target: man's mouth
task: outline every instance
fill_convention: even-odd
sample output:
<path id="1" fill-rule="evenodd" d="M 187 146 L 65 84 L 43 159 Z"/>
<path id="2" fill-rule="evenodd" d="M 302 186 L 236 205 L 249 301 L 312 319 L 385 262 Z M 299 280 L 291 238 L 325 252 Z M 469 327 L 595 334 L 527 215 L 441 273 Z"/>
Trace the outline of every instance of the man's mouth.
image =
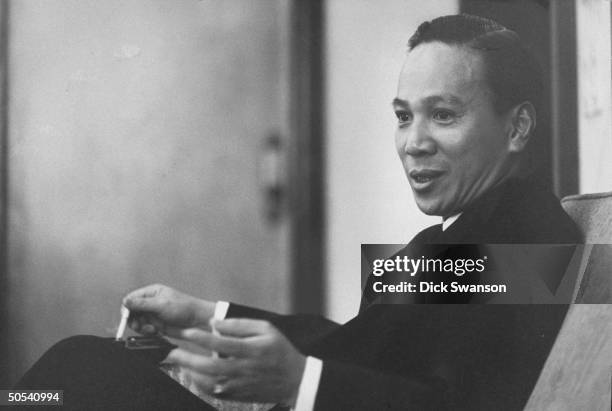
<path id="1" fill-rule="evenodd" d="M 429 169 L 425 169 L 419 170 L 414 169 L 409 172 L 409 177 L 412 183 L 412 187 L 416 190 L 423 190 L 429 188 L 433 183 L 437 179 L 444 174 L 444 171 L 438 170 Z"/>

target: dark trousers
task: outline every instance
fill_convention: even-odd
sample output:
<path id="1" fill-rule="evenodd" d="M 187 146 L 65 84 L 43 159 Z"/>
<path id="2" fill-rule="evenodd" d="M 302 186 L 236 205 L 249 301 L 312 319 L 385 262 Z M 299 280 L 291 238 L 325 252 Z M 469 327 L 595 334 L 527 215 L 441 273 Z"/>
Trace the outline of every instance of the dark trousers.
<path id="1" fill-rule="evenodd" d="M 147 352 L 125 349 L 121 342 L 116 342 L 112 339 L 90 336 L 75 336 L 61 341 L 48 350 L 22 378 L 14 389 L 48 389 L 63 390 L 63 407 L 52 407 L 56 410 L 177 410 L 187 411 L 194 410 L 205 411 L 214 409 L 162 372 L 157 365 L 167 354 L 167 352 Z M 31 409 L 41 410 L 41 406 L 36 406 Z"/>

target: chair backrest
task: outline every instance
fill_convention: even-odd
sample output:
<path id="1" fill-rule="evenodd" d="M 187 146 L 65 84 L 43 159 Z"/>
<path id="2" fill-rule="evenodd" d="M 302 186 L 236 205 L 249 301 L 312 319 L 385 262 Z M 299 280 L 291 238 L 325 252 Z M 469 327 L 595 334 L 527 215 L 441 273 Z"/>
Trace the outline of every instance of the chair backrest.
<path id="1" fill-rule="evenodd" d="M 596 194 L 576 195 L 564 198 L 561 203 L 563 207 L 580 228 L 585 238 L 574 301 L 580 303 L 571 306 L 524 411 L 569 411 L 578 409 L 591 410 L 609 409 L 611 400 L 612 373 L 609 360 L 612 356 L 612 240 L 612 192 Z"/>
<path id="2" fill-rule="evenodd" d="M 611 405 L 611 394 L 612 374 L 610 366 L 612 355 L 612 304 L 580 304 L 571 306 L 558 336 L 524 411 L 563 411 L 586 410 L 609 410 Z"/>
<path id="3" fill-rule="evenodd" d="M 585 237 L 585 243 L 592 244 L 612 244 L 612 192 L 603 193 L 576 195 L 566 197 L 561 200 L 562 206 L 581 229 Z"/>
<path id="4" fill-rule="evenodd" d="M 561 202 L 563 207 L 581 229 L 585 239 L 583 272 L 579 273 L 574 301 L 578 303 L 612 303 L 612 192 L 604 193 L 577 195 L 566 197 Z"/>

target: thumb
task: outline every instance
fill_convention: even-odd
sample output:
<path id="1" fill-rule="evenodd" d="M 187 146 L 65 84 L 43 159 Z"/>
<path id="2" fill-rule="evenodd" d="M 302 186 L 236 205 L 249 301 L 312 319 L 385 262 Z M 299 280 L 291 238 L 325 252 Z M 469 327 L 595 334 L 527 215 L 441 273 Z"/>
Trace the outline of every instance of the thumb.
<path id="1" fill-rule="evenodd" d="M 127 297 L 123 303 L 125 307 L 132 311 L 148 312 L 157 313 L 161 311 L 161 305 L 158 299 L 154 298 L 142 297 Z"/>

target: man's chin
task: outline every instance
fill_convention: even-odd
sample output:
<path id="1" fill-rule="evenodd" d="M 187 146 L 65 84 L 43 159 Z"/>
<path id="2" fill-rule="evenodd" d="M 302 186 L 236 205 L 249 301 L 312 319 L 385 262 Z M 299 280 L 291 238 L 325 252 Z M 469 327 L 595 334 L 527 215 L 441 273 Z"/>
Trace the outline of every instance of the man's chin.
<path id="1" fill-rule="evenodd" d="M 438 203 L 430 201 L 425 201 L 419 200 L 415 195 L 416 204 L 420 211 L 427 215 L 432 216 L 443 216 L 445 215 L 443 207 Z"/>
<path id="2" fill-rule="evenodd" d="M 415 202 L 420 211 L 429 216 L 444 216 L 448 209 L 444 202 L 445 187 L 436 186 L 431 189 L 432 190 L 422 191 L 415 190 L 415 188 L 411 186 L 411 187 Z"/>

